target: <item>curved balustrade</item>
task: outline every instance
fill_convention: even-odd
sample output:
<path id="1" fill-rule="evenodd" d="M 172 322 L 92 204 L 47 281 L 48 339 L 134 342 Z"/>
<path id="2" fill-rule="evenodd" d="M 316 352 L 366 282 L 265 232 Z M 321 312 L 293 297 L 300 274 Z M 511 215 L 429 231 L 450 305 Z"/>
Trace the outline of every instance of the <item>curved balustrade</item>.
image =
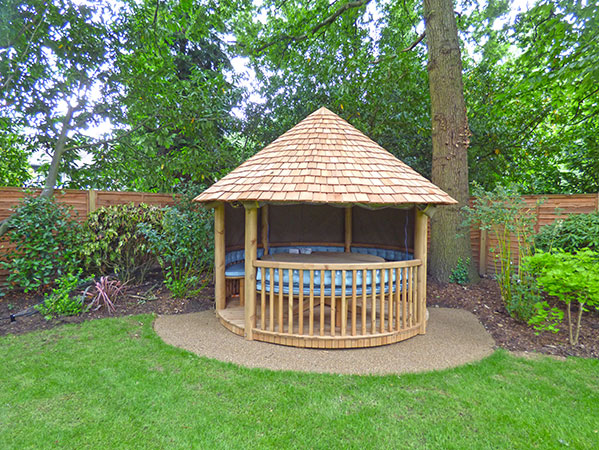
<path id="1" fill-rule="evenodd" d="M 252 330 L 254 339 L 270 342 L 301 347 L 333 348 L 367 347 L 387 344 L 403 340 L 424 331 L 425 309 L 424 295 L 418 295 L 418 268 L 423 265 L 420 259 L 404 261 L 350 264 L 312 264 L 257 260 L 253 263 L 256 268 L 257 290 L 255 313 Z"/>

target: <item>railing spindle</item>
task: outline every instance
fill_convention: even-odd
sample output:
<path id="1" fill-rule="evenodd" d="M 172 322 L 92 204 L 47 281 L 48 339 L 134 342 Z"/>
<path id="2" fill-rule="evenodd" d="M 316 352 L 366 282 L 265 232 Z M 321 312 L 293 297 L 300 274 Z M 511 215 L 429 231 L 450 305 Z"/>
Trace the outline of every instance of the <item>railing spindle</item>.
<path id="1" fill-rule="evenodd" d="M 409 268 L 408 285 L 408 309 L 409 327 L 413 326 L 413 306 L 412 302 L 413 298 L 412 299 L 413 281 L 413 271 L 412 267 Z"/>
<path id="2" fill-rule="evenodd" d="M 346 270 L 342 270 L 342 285 L 341 308 L 341 335 L 344 336 L 346 335 L 347 316 L 346 301 Z"/>
<path id="3" fill-rule="evenodd" d="M 352 274 L 352 328 L 351 332 L 354 337 L 357 333 L 356 321 L 357 311 L 357 271 L 353 269 Z"/>
<path id="4" fill-rule="evenodd" d="M 262 281 L 261 286 L 261 297 L 260 322 L 260 326 L 261 330 L 265 330 L 266 326 L 266 279 L 265 275 L 267 270 L 260 268 L 258 269 L 260 272 Z"/>
<path id="5" fill-rule="evenodd" d="M 320 336 L 324 336 L 324 330 L 325 318 L 324 314 L 325 300 L 325 293 L 324 289 L 325 285 L 325 271 L 321 269 L 320 274 Z"/>
<path id="6" fill-rule="evenodd" d="M 336 324 L 335 321 L 336 317 L 335 298 L 335 291 L 336 287 L 335 285 L 336 271 L 332 269 L 331 284 L 331 307 L 330 312 L 331 310 L 330 318 L 331 332 L 331 336 L 336 336 L 335 329 Z"/>
<path id="7" fill-rule="evenodd" d="M 283 269 L 279 268 L 278 272 L 279 278 L 279 285 L 278 312 L 278 316 L 279 332 L 282 333 L 284 332 L 283 319 L 283 280 L 284 282 L 283 275 Z"/>
<path id="8" fill-rule="evenodd" d="M 373 269 L 372 271 L 371 284 L 371 294 L 372 299 L 371 304 L 371 333 L 374 334 L 376 333 L 376 275 L 377 271 Z"/>
<path id="9" fill-rule="evenodd" d="M 289 268 L 288 273 L 289 281 L 288 286 L 289 290 L 288 299 L 288 333 L 293 334 L 293 270 Z"/>
<path id="10" fill-rule="evenodd" d="M 418 282 L 418 272 L 417 268 L 413 268 L 413 275 L 414 279 L 413 284 L 413 325 L 417 325 L 418 323 L 418 294 L 417 290 Z"/>
<path id="11" fill-rule="evenodd" d="M 400 299 L 401 293 L 401 268 L 396 268 L 395 270 L 396 280 L 395 286 L 396 286 L 395 297 L 396 315 L 395 313 L 396 328 L 395 326 L 396 331 L 399 331 L 401 327 L 400 316 L 401 303 Z"/>
<path id="12" fill-rule="evenodd" d="M 269 329 L 272 333 L 274 330 L 274 313 L 275 309 L 274 298 L 274 269 L 270 267 L 269 271 L 270 279 L 270 296 L 269 319 Z"/>
<path id="13" fill-rule="evenodd" d="M 408 268 L 403 268 L 402 271 L 402 328 L 405 329 L 407 325 L 407 297 L 408 275 Z"/>
<path id="14" fill-rule="evenodd" d="M 314 331 L 314 270 L 310 269 L 310 283 L 309 306 L 309 335 L 313 337 Z"/>
<path id="15" fill-rule="evenodd" d="M 299 304 L 298 327 L 298 334 L 303 334 L 303 330 L 304 324 L 303 320 L 304 318 L 304 297 L 303 299 L 304 294 L 303 269 L 300 269 L 299 272 L 299 301 L 298 299 Z"/>
<path id="16" fill-rule="evenodd" d="M 385 284 L 386 286 L 385 279 L 385 275 L 386 271 L 383 269 L 381 269 L 380 284 L 380 332 L 383 333 L 385 332 Z"/>
<path id="17" fill-rule="evenodd" d="M 367 270 L 363 268 L 362 273 L 362 289 L 361 320 L 361 334 L 364 335 L 368 332 L 366 331 L 367 299 Z"/>

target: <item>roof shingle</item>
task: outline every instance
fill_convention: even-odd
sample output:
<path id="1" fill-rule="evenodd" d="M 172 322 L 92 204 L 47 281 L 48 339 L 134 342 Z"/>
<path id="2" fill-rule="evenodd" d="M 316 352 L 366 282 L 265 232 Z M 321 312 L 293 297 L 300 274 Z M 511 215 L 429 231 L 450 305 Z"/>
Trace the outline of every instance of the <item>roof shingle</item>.
<path id="1" fill-rule="evenodd" d="M 388 204 L 421 203 L 452 204 L 457 202 L 446 193 L 391 154 L 340 117 L 323 107 L 311 114 L 302 121 L 199 195 L 195 200 L 200 202 L 221 201 L 253 201 L 339 203 Z"/>

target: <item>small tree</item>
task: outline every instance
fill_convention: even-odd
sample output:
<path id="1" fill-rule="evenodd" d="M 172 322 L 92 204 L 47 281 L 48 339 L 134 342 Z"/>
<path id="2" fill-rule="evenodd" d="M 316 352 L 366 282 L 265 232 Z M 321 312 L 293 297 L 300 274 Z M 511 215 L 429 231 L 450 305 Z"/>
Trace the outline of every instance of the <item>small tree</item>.
<path id="1" fill-rule="evenodd" d="M 514 311 L 513 305 L 515 301 L 522 305 L 522 295 L 530 296 L 529 309 L 532 314 L 532 307 L 538 299 L 533 284 L 534 280 L 526 275 L 521 265 L 516 266 L 513 260 L 520 261 L 532 254 L 534 243 L 534 227 L 536 223 L 536 217 L 532 212 L 534 208 L 526 204 L 515 187 L 508 187 L 498 186 L 492 191 L 486 191 L 479 186 L 475 186 L 473 190 L 474 201 L 472 207 L 467 206 L 463 209 L 467 212 L 466 226 L 476 225 L 481 230 L 488 231 L 498 244 L 489 250 L 496 255 L 493 259 L 494 267 L 502 297 L 510 314 Z M 513 246 L 514 240 L 517 245 L 517 254 L 514 254 Z M 527 313 L 517 314 L 517 316 L 526 316 Z M 528 317 L 519 317 L 524 320 Z"/>
<path id="2" fill-rule="evenodd" d="M 586 306 L 599 307 L 599 253 L 588 249 L 584 249 L 574 254 L 560 250 L 553 253 L 547 253 L 540 251 L 526 258 L 527 267 L 537 275 L 537 281 L 548 294 L 556 297 L 566 304 L 570 345 L 577 345 L 581 326 L 581 318 Z M 572 322 L 571 305 L 573 301 L 578 302 L 579 308 L 576 323 Z"/>

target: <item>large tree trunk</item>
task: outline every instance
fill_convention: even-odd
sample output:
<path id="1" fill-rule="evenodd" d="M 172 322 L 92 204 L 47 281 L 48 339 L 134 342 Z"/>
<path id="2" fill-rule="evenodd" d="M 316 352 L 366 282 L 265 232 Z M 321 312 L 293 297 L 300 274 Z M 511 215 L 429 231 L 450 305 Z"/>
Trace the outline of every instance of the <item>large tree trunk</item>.
<path id="1" fill-rule="evenodd" d="M 442 282 L 447 282 L 459 259 L 471 258 L 471 246 L 469 234 L 460 227 L 463 220 L 461 209 L 468 201 L 469 197 L 467 152 L 470 133 L 467 120 L 463 89 L 461 54 L 459 45 L 453 0 L 424 0 L 424 13 L 428 52 L 429 85 L 431 101 L 432 133 L 432 181 L 458 201 L 458 205 L 445 206 L 438 209 L 431 221 L 431 245 L 429 261 L 429 273 L 435 279 Z M 471 265 L 471 277 L 477 277 L 475 267 Z"/>

